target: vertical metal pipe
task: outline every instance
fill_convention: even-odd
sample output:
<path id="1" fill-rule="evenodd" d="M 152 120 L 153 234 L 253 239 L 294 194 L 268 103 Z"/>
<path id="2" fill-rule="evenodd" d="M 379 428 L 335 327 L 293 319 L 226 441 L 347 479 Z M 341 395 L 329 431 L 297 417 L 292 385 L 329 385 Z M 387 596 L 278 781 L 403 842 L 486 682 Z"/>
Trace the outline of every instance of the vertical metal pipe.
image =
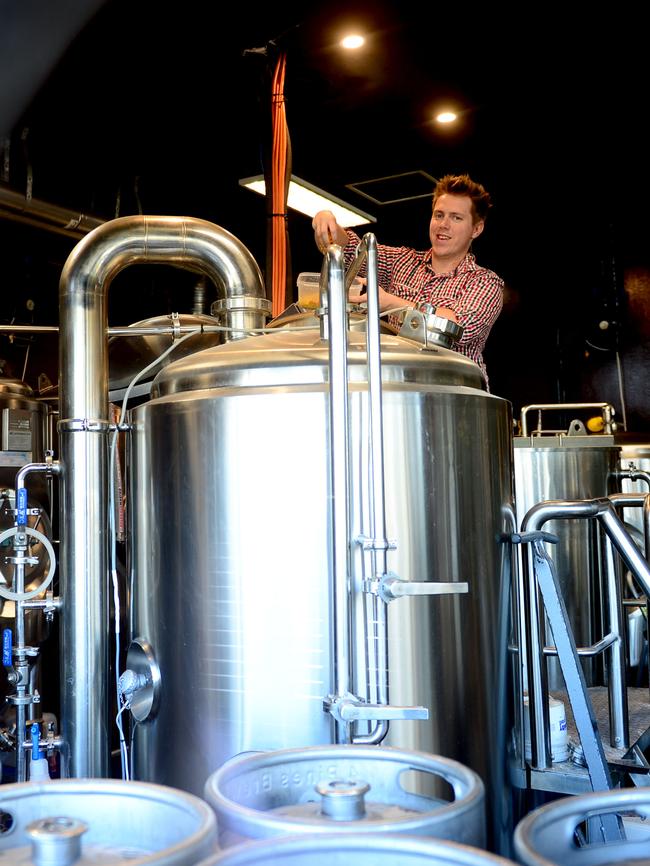
<path id="1" fill-rule="evenodd" d="M 329 347 L 329 408 L 332 517 L 332 549 L 334 642 L 334 673 L 336 698 L 347 697 L 350 689 L 349 542 L 349 494 L 348 409 L 347 320 L 344 262 L 341 247 L 332 244 L 326 252 L 325 265 L 327 276 Z M 337 721 L 336 739 L 339 744 L 349 742 L 349 724 Z"/>
<path id="2" fill-rule="evenodd" d="M 534 569 L 532 545 L 527 545 L 522 557 L 524 609 L 526 613 L 525 628 L 526 637 L 525 644 L 526 677 L 528 697 L 529 727 L 531 745 L 531 766 L 536 769 L 544 769 L 551 766 L 552 762 L 550 740 L 547 734 L 549 727 L 548 704 L 546 700 L 547 690 L 547 681 L 546 666 L 543 653 L 544 645 L 543 636 L 545 632 Z"/>
<path id="3" fill-rule="evenodd" d="M 23 599 L 18 599 L 15 604 L 16 634 L 16 648 L 19 652 L 15 666 L 18 676 L 16 691 L 18 702 L 16 708 L 16 778 L 18 782 L 26 781 L 26 757 L 24 743 L 26 736 L 26 722 L 28 705 L 23 702 L 27 694 L 29 683 L 29 663 L 26 657 L 25 636 L 25 616 L 24 603 Z M 19 594 L 24 593 L 24 551 L 21 546 L 16 552 L 16 560 L 14 575 L 14 591 Z"/>
<path id="4" fill-rule="evenodd" d="M 60 587 L 64 602 L 61 633 L 61 708 L 63 736 L 69 747 L 70 775 L 78 777 L 105 777 L 109 771 L 108 734 L 108 548 L 107 527 L 108 405 L 107 294 L 112 279 L 128 265 L 150 262 L 184 267 L 203 273 L 224 289 L 229 303 L 225 321 L 243 336 L 247 327 L 264 325 L 264 312 L 250 312 L 265 297 L 261 273 L 249 251 L 233 235 L 212 223 L 191 218 L 158 216 L 132 216 L 109 221 L 93 231 L 77 244 L 65 263 L 60 282 L 60 448 L 62 472 L 61 505 Z"/>
<path id="5" fill-rule="evenodd" d="M 605 651 L 605 660 L 609 701 L 610 739 L 611 746 L 619 749 L 629 746 L 629 720 L 626 696 L 626 667 L 624 633 L 624 614 L 622 602 L 622 590 L 619 570 L 615 561 L 612 543 L 607 537 L 604 544 L 605 591 L 604 609 L 606 620 L 605 632 L 617 637 Z"/>
<path id="6" fill-rule="evenodd" d="M 367 345 L 368 389 L 370 409 L 370 469 L 371 499 L 369 516 L 371 544 L 372 579 L 384 577 L 387 573 L 387 555 L 388 545 L 385 509 L 385 483 L 383 437 L 383 412 L 381 360 L 380 314 L 378 294 L 377 267 L 377 244 L 374 234 L 366 234 L 362 240 L 367 256 Z M 374 621 L 365 623 L 367 630 L 375 626 L 377 703 L 389 704 L 387 604 L 376 595 L 372 595 L 371 611 Z M 379 721 L 368 735 L 361 735 L 354 738 L 354 743 L 373 744 L 380 742 L 388 733 L 388 721 Z"/>

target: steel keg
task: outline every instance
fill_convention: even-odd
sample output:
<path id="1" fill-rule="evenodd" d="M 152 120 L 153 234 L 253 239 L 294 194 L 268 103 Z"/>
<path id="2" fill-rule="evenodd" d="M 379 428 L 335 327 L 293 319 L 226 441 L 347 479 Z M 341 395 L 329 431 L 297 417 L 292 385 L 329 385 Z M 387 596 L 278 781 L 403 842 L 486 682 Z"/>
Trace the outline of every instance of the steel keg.
<path id="1" fill-rule="evenodd" d="M 326 863 L 330 866 L 349 866 L 352 857 L 356 866 L 514 866 L 512 861 L 486 852 L 476 848 L 448 841 L 418 838 L 412 836 L 389 834 L 370 836 L 363 834 L 344 834 L 336 833 L 293 836 L 247 843 L 225 850 L 202 862 L 199 866 L 279 866 L 286 863 L 292 866 L 321 866 Z"/>
<path id="2" fill-rule="evenodd" d="M 458 762 L 437 756 L 387 747 L 333 745 L 255 753 L 232 759 L 209 777 L 205 787 L 205 797 L 217 814 L 220 844 L 225 847 L 247 840 L 312 832 L 361 833 L 398 833 L 443 838 L 480 846 L 485 845 L 485 802 L 484 785 L 476 773 Z M 439 788 L 442 780 L 452 789 L 453 800 L 445 800 L 422 792 Z"/>
<path id="3" fill-rule="evenodd" d="M 155 864 L 159 866 L 189 866 L 210 855 L 216 848 L 216 823 L 214 814 L 208 805 L 193 795 L 163 786 L 145 783 L 98 779 L 75 779 L 11 784 L 0 787 L 0 860 L 8 866 L 60 866 L 128 863 L 132 866 Z"/>
<path id="4" fill-rule="evenodd" d="M 515 831 L 514 844 L 518 861 L 526 866 L 606 866 L 625 863 L 629 866 L 650 866 L 650 790 L 645 788 L 596 792 L 563 798 L 536 809 L 519 822 Z"/>

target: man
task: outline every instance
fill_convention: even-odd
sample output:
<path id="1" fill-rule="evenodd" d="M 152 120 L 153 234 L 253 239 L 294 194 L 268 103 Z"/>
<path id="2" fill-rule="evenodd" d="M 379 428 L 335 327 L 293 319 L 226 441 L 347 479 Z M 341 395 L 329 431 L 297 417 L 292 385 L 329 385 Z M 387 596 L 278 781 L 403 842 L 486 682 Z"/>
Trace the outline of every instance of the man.
<path id="1" fill-rule="evenodd" d="M 467 175 L 447 175 L 437 183 L 433 196 L 433 211 L 429 229 L 431 248 L 423 253 L 407 247 L 394 247 L 378 244 L 378 274 L 380 311 L 408 306 L 413 307 L 421 303 L 431 303 L 436 309 L 436 313 L 462 325 L 464 330 L 461 338 L 453 348 L 479 364 L 487 387 L 488 379 L 482 354 L 490 329 L 501 311 L 503 302 L 503 280 L 492 271 L 478 266 L 470 249 L 473 240 L 482 233 L 491 204 L 488 192 Z M 341 229 L 330 211 L 319 211 L 313 220 L 315 240 L 321 252 L 332 242 L 344 247 L 346 266 L 353 259 L 359 238 L 353 231 Z M 350 302 L 359 302 L 361 295 L 350 292 Z"/>

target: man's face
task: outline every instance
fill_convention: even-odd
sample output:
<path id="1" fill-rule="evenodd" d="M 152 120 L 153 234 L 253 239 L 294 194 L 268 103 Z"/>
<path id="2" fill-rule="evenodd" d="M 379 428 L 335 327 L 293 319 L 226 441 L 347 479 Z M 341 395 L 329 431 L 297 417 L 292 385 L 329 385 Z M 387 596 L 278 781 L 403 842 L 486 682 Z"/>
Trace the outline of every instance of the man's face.
<path id="1" fill-rule="evenodd" d="M 443 194 L 435 201 L 430 227 L 430 239 L 433 251 L 437 258 L 463 258 L 467 252 L 472 240 L 482 232 L 484 225 L 483 219 L 474 224 L 472 214 L 472 203 L 470 197 L 448 194 Z"/>

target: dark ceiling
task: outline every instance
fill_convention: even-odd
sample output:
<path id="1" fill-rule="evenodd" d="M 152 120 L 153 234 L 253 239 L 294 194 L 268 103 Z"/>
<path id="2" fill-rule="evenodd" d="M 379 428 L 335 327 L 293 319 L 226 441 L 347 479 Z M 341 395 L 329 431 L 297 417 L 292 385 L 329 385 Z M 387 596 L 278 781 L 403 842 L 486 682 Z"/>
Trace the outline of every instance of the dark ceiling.
<path id="1" fill-rule="evenodd" d="M 370 178 L 421 170 L 433 175 L 468 170 L 492 190 L 500 222 L 509 230 L 500 238 L 503 260 L 524 243 L 551 264 L 571 246 L 574 235 L 598 233 L 616 217 L 619 200 L 639 213 L 638 200 L 646 196 L 644 116 L 647 82 L 644 59 L 635 46 L 642 23 L 618 14 L 569 19 L 566 5 L 535 7 L 505 15 L 490 7 L 454 6 L 442 11 L 414 2 L 298 4 L 261 4 L 106 0 L 72 43 L 14 127 L 11 184 L 20 189 L 24 182 L 22 159 L 27 155 L 34 169 L 33 195 L 109 217 L 119 210 L 195 214 L 227 225 L 229 218 L 240 226 L 250 194 L 237 190 L 238 178 L 260 173 L 269 105 L 268 80 L 274 45 L 287 51 L 286 97 L 294 173 L 371 211 L 367 202 L 345 185 Z M 452 130 L 431 123 L 432 109 L 450 99 L 460 110 L 460 123 Z M 338 38 L 350 24 L 368 35 L 368 44 L 356 54 L 339 50 Z M 372 211 L 382 220 L 405 226 L 400 207 Z M 409 224 L 407 242 L 426 241 L 426 223 L 419 232 Z M 249 50 L 268 48 L 267 58 Z M 24 144 L 17 138 L 28 129 Z"/>
<path id="2" fill-rule="evenodd" d="M 492 4 L 439 6 L 409 1 L 254 4 L 151 0 L 61 0 L 53 17 L 50 2 L 23 0 L 22 20 L 0 34 L 2 86 L 25 102 L 11 120 L 9 161 L 5 153 L 3 180 L 20 192 L 33 172 L 33 196 L 107 219 L 136 212 L 199 216 L 224 226 L 247 244 L 264 270 L 266 222 L 262 198 L 238 187 L 239 178 L 261 173 L 268 156 L 269 78 L 278 48 L 287 52 L 286 104 L 294 174 L 376 215 L 378 241 L 426 247 L 429 200 L 374 206 L 347 185 L 379 177 L 421 171 L 433 176 L 466 170 L 490 189 L 495 206 L 476 251 L 480 262 L 496 269 L 507 281 L 505 324 L 518 329 L 522 322 L 506 317 L 534 297 L 534 318 L 547 314 L 557 323 L 567 308 L 578 306 L 596 323 L 607 313 L 624 268 L 650 264 L 646 240 L 650 230 L 645 122 L 648 83 L 644 22 L 629 10 L 576 13 L 569 4 L 514 6 L 508 14 Z M 294 271 L 320 269 L 307 217 L 291 214 L 288 225 Z M 432 110 L 449 100 L 459 109 L 460 121 L 454 129 L 437 127 L 431 120 Z M 367 34 L 367 45 L 356 54 L 341 52 L 337 39 L 351 26 Z M 0 248 L 15 243 L 12 236 L 1 234 Z M 62 253 L 49 256 L 56 271 Z M 23 79 L 32 68 L 31 92 Z M 17 5 L 0 0 L 5 20 L 8 7 Z"/>

